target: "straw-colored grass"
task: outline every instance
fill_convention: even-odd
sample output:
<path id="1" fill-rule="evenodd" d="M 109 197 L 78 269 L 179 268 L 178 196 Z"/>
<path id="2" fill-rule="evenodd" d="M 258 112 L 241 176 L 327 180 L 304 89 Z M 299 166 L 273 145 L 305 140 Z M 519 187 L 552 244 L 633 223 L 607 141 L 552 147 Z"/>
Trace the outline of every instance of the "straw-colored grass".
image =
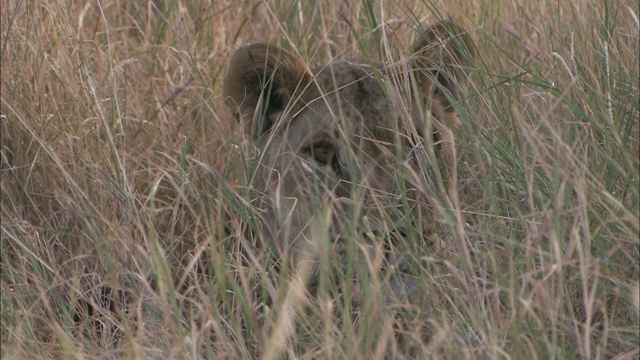
<path id="1" fill-rule="evenodd" d="M 268 40 L 300 54 L 312 64 L 324 63 L 334 56 L 380 57 L 388 40 L 410 36 L 415 25 L 450 16 L 463 24 L 477 44 L 478 55 L 460 115 L 463 124 L 455 135 L 460 156 L 457 189 L 439 202 L 445 245 L 428 250 L 434 262 L 419 277 L 431 300 L 417 312 L 403 311 L 403 331 L 416 358 L 637 359 L 640 353 L 639 86 L 640 11 L 638 1 L 411 0 L 361 1 L 112 0 L 79 2 L 6 0 L 0 7 L 0 96 L 2 357 L 21 359 L 60 358 L 346 358 L 350 359 L 405 358 L 407 349 L 394 340 L 391 314 L 373 306 L 363 309 L 358 322 L 349 321 L 348 305 L 324 297 L 309 300 L 306 310 L 291 306 L 291 299 L 276 290 L 298 287 L 270 268 L 271 260 L 257 248 L 247 173 L 254 166 L 244 138 L 220 98 L 226 58 L 241 44 Z M 125 299 L 106 293 L 116 308 L 101 306 L 100 288 L 122 289 Z M 90 303 L 95 310 L 93 318 L 78 316 L 78 310 Z M 282 330 L 289 316 L 296 328 Z"/>

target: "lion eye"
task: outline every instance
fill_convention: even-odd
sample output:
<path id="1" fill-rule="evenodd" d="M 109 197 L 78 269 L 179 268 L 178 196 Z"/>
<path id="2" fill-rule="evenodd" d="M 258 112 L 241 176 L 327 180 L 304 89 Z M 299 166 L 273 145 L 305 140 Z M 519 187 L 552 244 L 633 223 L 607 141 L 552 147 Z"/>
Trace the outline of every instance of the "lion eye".
<path id="1" fill-rule="evenodd" d="M 309 151 L 314 160 L 320 165 L 325 166 L 331 163 L 332 159 L 336 156 L 336 150 L 334 146 L 327 142 L 322 141 L 312 145 L 309 149 Z"/>
<path id="2" fill-rule="evenodd" d="M 434 86 L 433 93 L 439 93 L 444 95 L 443 89 L 452 89 L 452 81 L 448 74 L 442 69 L 436 68 L 432 70 L 433 79 L 437 82 Z"/>

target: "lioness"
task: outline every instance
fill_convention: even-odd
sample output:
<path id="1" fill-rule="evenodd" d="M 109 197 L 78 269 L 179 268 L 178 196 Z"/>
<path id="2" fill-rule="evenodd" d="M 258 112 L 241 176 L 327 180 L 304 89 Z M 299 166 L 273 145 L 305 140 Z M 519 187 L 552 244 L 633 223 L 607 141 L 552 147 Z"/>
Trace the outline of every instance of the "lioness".
<path id="1" fill-rule="evenodd" d="M 473 55 L 471 38 L 460 26 L 447 19 L 419 32 L 405 61 L 378 63 L 342 59 L 310 69 L 302 58 L 275 46 L 262 43 L 241 46 L 230 58 L 223 85 L 225 101 L 243 126 L 255 149 L 258 164 L 253 183 L 258 199 L 257 208 L 263 211 L 263 242 L 293 269 L 304 263 L 312 264 L 308 277 L 313 285 L 317 280 L 319 265 L 326 254 L 343 259 L 351 244 L 351 259 L 364 263 L 367 269 L 394 267 L 401 270 L 388 278 L 394 296 L 419 298 L 420 292 L 411 276 L 411 267 L 389 255 L 413 248 L 430 229 L 431 224 L 418 216 L 428 211 L 429 180 L 424 179 L 430 168 L 447 163 L 452 144 L 451 129 L 459 120 L 453 106 L 463 81 L 462 66 Z M 438 161 L 428 154 L 438 153 Z"/>

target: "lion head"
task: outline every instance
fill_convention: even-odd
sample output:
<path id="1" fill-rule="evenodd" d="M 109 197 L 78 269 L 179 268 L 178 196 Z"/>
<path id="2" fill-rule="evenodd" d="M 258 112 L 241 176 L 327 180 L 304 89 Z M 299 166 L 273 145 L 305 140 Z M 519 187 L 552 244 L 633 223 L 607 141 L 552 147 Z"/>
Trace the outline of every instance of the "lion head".
<path id="1" fill-rule="evenodd" d="M 447 19 L 419 32 L 409 54 L 402 61 L 377 63 L 344 59 L 312 68 L 300 57 L 276 46 L 260 43 L 243 46 L 231 55 L 223 86 L 225 101 L 243 126 L 255 150 L 257 167 L 251 175 L 258 209 L 262 210 L 263 241 L 278 257 L 295 266 L 306 260 L 316 263 L 323 253 L 334 253 L 335 249 L 344 249 L 346 241 L 356 242 L 356 249 L 370 249 L 355 257 L 364 257 L 369 264 L 377 262 L 376 253 L 386 260 L 400 245 L 412 247 L 423 234 L 430 231 L 428 222 L 417 220 L 418 214 L 428 212 L 429 204 L 425 188 L 429 184 L 421 177 L 432 168 L 446 166 L 452 143 L 451 130 L 459 121 L 455 108 L 464 76 L 461 72 L 462 66 L 472 53 L 472 41 L 459 25 Z M 408 278 L 401 281 L 405 290 L 413 284 Z"/>

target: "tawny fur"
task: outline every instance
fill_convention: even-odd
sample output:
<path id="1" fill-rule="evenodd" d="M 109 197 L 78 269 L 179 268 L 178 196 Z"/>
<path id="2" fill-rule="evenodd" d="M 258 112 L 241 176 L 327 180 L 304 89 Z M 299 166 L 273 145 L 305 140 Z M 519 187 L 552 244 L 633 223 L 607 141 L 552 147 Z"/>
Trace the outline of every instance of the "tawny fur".
<path id="1" fill-rule="evenodd" d="M 264 243 L 293 265 L 304 259 L 315 261 L 314 256 L 327 241 L 334 243 L 353 228 L 346 225 L 350 216 L 358 225 L 364 218 L 370 229 L 357 229 L 363 233 L 383 233 L 402 228 L 407 220 L 406 214 L 427 203 L 408 179 L 405 194 L 401 193 L 397 179 L 403 176 L 399 171 L 411 172 L 412 167 L 421 166 L 411 155 L 413 147 L 435 143 L 429 138 L 434 136 L 443 162 L 431 166 L 445 166 L 454 152 L 451 132 L 459 120 L 452 104 L 464 79 L 463 66 L 473 55 L 471 39 L 460 26 L 446 19 L 422 31 L 411 48 L 410 62 L 405 64 L 382 63 L 373 65 L 363 61 L 340 60 L 310 69 L 305 61 L 292 53 L 271 45 L 260 43 L 241 47 L 230 58 L 223 88 L 226 103 L 241 122 L 259 154 L 260 161 L 254 184 L 259 208 L 264 211 L 263 224 Z M 413 288 L 414 283 L 404 278 L 402 287 Z"/>

